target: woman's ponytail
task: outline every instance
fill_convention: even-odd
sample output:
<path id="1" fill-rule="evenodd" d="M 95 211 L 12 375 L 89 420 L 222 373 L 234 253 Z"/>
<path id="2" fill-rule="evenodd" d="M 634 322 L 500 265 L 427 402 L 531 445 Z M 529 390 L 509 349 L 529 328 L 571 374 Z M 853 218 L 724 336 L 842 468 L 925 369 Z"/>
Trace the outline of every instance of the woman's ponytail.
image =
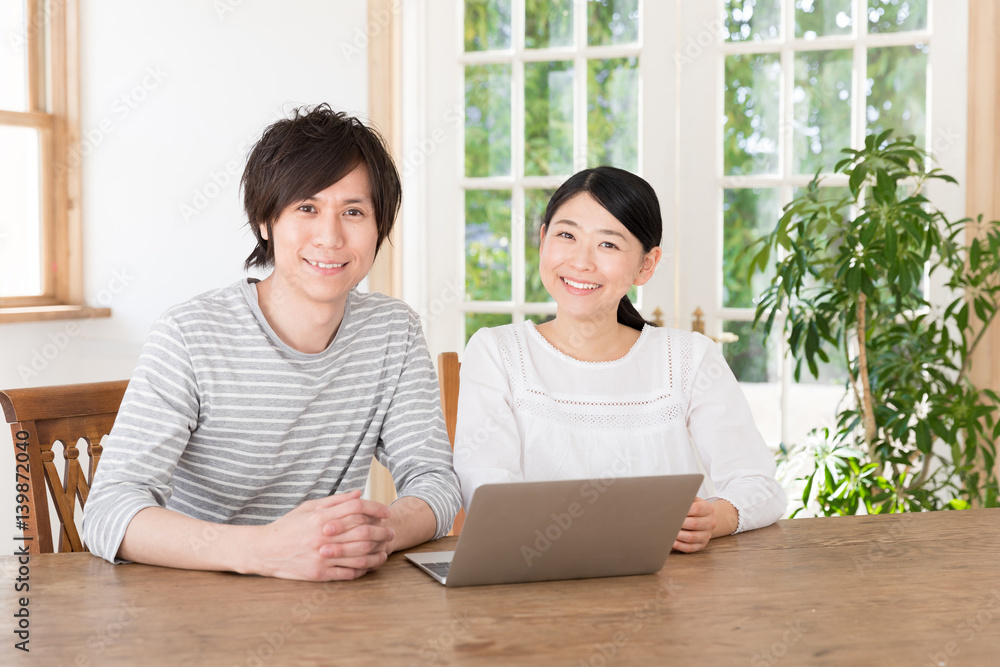
<path id="1" fill-rule="evenodd" d="M 642 332 L 644 325 L 657 326 L 653 323 L 645 320 L 635 308 L 626 293 L 619 302 L 617 313 L 617 319 L 618 323 L 628 326 Z"/>

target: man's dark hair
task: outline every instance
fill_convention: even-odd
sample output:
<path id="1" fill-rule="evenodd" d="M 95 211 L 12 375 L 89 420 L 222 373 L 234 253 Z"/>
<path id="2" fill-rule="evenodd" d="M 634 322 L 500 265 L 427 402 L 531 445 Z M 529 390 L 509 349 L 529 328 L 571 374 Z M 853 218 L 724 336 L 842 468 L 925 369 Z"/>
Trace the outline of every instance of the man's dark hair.
<path id="1" fill-rule="evenodd" d="M 241 182 L 248 223 L 258 243 L 245 262 L 245 268 L 273 266 L 274 260 L 274 245 L 262 236 L 260 229 L 262 223 L 266 226 L 268 239 L 273 239 L 272 226 L 287 206 L 321 192 L 346 176 L 358 165 L 364 164 L 367 169 L 378 234 L 376 253 L 391 231 L 401 202 L 401 187 L 398 173 L 382 137 L 375 129 L 366 126 L 359 119 L 333 110 L 325 103 L 312 108 L 302 107 L 295 110 L 291 118 L 278 121 L 269 126 L 250 152 Z"/>

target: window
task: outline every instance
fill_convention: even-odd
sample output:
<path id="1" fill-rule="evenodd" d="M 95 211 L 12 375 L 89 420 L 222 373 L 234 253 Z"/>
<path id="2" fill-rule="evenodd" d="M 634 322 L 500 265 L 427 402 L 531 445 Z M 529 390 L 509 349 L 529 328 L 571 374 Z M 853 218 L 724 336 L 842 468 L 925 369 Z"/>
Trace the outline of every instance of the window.
<path id="1" fill-rule="evenodd" d="M 466 341 L 478 328 L 532 319 L 538 322 L 553 316 L 555 307 L 538 278 L 538 237 L 546 203 L 556 188 L 569 176 L 583 168 L 606 163 L 639 172 L 639 46 L 640 24 L 638 0 L 465 0 L 462 22 L 463 48 L 459 60 L 463 69 L 464 143 L 463 205 L 464 331 Z"/>
<path id="2" fill-rule="evenodd" d="M 951 119 L 964 116 L 965 95 L 942 101 L 931 89 L 930 71 L 937 65 L 943 71 L 965 71 L 958 61 L 946 66 L 948 56 L 934 53 L 938 42 L 947 42 L 942 52 L 963 44 L 961 20 L 931 21 L 945 12 L 933 13 L 931 0 L 721 0 L 721 19 L 712 16 L 719 31 L 715 58 L 720 123 L 699 125 L 697 131 L 713 143 L 716 161 L 710 182 L 714 182 L 712 224 L 692 247 L 692 255 L 712 255 L 711 289 L 703 291 L 710 331 L 736 333 L 740 340 L 724 345 L 725 354 L 752 405 L 758 425 L 769 444 L 802 442 L 811 428 L 828 423 L 845 394 L 846 375 L 835 362 L 820 370 L 819 380 L 805 372 L 796 383 L 780 335 L 766 342 L 751 327 L 756 299 L 769 279 L 758 274 L 751 283 L 747 278 L 749 257 L 738 262 L 740 251 L 774 226 L 782 208 L 818 173 L 831 172 L 843 147 L 861 147 L 866 135 L 892 128 L 899 134 L 908 134 L 937 154 L 950 151 L 959 135 L 964 146 L 964 119 L 952 124 Z M 847 186 L 846 177 L 830 175 L 822 182 L 832 199 L 840 198 Z M 937 157 L 955 162 L 957 150 Z"/>
<path id="3" fill-rule="evenodd" d="M 5 83 L 0 89 L 0 199 L 4 204 L 0 212 L 0 322 L 78 315 L 85 311 L 70 305 L 82 303 L 79 224 L 80 150 L 70 151 L 78 126 L 76 54 L 76 1 L 48 2 L 41 0 L 0 0 L 0 35 L 4 39 L 0 53 L 0 77 Z"/>
<path id="4" fill-rule="evenodd" d="M 831 367 L 817 382 L 807 377 L 797 384 L 776 340 L 765 345 L 750 328 L 762 278 L 751 284 L 736 259 L 740 250 L 777 222 L 782 206 L 819 171 L 830 171 L 840 147 L 861 145 L 867 133 L 889 127 L 921 137 L 943 169 L 965 182 L 968 3 L 919 0 L 647 0 L 628 5 L 592 1 L 468 0 L 458 8 L 428 1 L 419 26 L 426 50 L 410 62 L 426 70 L 427 91 L 419 104 L 422 116 L 404 130 L 404 171 L 417 186 L 403 200 L 425 227 L 426 246 L 405 244 L 409 266 L 427 266 L 409 300 L 421 310 L 431 351 L 460 350 L 473 328 L 551 314 L 551 305 L 539 299 L 532 261 L 533 227 L 550 190 L 573 170 L 594 164 L 591 142 L 610 135 L 610 160 L 629 169 L 631 134 L 613 135 L 590 117 L 593 91 L 603 99 L 635 99 L 636 115 L 624 104 L 605 114 L 611 129 L 636 128 L 635 167 L 656 189 L 664 218 L 664 256 L 653 279 L 643 287 L 641 312 L 648 318 L 660 307 L 665 324 L 687 329 L 700 307 L 708 335 L 737 334 L 740 341 L 723 346 L 768 444 L 801 442 L 809 428 L 823 424 L 846 389 Z M 635 58 L 636 98 L 629 97 L 608 78 L 589 75 L 594 62 Z M 589 42 L 597 23 L 588 13 L 608 10 L 611 34 L 632 35 L 620 22 L 636 10 L 635 40 L 608 45 Z M 940 209 L 957 218 L 965 216 L 963 188 L 950 186 L 927 191 Z M 830 177 L 824 184 L 833 196 L 847 183 Z M 933 279 L 926 285 L 932 295 L 941 285 Z"/>

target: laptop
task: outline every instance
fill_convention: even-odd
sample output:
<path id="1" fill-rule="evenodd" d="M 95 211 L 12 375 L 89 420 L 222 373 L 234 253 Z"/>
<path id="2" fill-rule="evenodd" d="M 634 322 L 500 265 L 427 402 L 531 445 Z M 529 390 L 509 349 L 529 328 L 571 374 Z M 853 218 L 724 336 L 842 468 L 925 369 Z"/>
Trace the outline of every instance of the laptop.
<path id="1" fill-rule="evenodd" d="M 439 582 L 450 587 L 646 574 L 661 570 L 704 477 L 700 474 L 486 484 L 475 490 L 455 551 L 405 553 L 405 557 Z"/>

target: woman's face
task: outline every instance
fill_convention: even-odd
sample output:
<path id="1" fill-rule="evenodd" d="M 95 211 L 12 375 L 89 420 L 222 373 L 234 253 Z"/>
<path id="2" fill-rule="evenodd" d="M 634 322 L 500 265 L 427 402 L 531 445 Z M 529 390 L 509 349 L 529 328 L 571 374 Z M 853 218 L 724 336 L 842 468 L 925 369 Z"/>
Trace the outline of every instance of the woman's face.
<path id="1" fill-rule="evenodd" d="M 540 232 L 540 274 L 543 285 L 556 302 L 561 314 L 583 319 L 604 317 L 616 313 L 619 302 L 633 285 L 642 285 L 650 279 L 661 254 L 659 246 L 644 252 L 641 242 L 617 219 L 585 192 L 574 196 L 557 209 L 548 227 Z"/>

